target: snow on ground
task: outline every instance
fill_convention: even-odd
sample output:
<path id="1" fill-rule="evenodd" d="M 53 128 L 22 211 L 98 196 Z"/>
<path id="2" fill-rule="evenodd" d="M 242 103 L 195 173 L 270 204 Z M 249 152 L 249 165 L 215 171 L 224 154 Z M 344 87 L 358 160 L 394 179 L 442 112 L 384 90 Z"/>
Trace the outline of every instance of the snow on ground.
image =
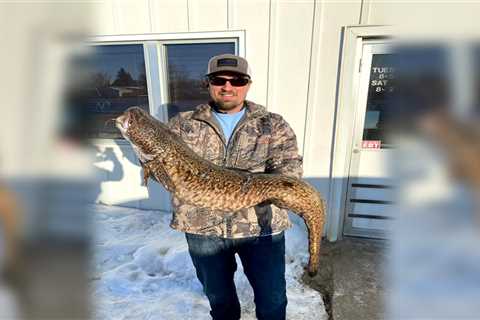
<path id="1" fill-rule="evenodd" d="M 169 228 L 171 215 L 156 211 L 150 211 L 119 207 L 97 205 L 93 206 L 95 212 L 94 219 L 95 230 L 93 271 L 91 276 L 94 319 L 154 319 L 159 320 L 186 319 L 210 319 L 208 301 L 202 291 L 201 285 L 197 279 L 188 251 L 184 234 Z M 323 302 L 319 293 L 301 283 L 300 278 L 308 259 L 306 231 L 302 221 L 296 216 L 291 216 L 294 226 L 286 232 L 286 270 L 288 303 L 287 310 L 287 319 L 327 319 Z M 238 268 L 235 278 L 237 290 L 242 307 L 242 320 L 255 319 L 253 292 L 243 272 L 240 260 L 237 258 Z"/>

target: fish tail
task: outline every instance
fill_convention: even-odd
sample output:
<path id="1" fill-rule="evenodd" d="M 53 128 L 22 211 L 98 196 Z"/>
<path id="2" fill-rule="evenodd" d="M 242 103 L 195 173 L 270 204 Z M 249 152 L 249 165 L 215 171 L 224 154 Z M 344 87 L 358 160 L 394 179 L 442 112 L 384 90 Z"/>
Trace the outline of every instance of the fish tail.
<path id="1" fill-rule="evenodd" d="M 318 199 L 319 203 L 314 209 L 307 214 L 303 214 L 303 218 L 308 229 L 309 247 L 309 260 L 307 269 L 309 276 L 313 277 L 317 274 L 319 266 L 320 251 L 321 245 L 321 241 L 323 232 L 324 220 L 326 209 L 325 201 L 322 199 Z"/>
<path id="2" fill-rule="evenodd" d="M 301 183 L 294 183 L 290 186 L 286 186 L 283 188 L 278 188 L 275 195 L 272 200 L 275 205 L 292 211 L 300 216 L 304 221 L 308 230 L 309 248 L 309 261 L 307 270 L 310 276 L 314 276 L 318 271 L 321 241 L 326 213 L 326 205 L 325 201 L 315 189 L 302 181 Z"/>

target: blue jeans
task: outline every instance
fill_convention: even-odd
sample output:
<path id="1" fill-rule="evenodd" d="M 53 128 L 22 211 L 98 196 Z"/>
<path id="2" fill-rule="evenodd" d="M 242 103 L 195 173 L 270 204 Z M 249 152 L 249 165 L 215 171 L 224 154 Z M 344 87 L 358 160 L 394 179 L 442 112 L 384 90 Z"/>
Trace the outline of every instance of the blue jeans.
<path id="1" fill-rule="evenodd" d="M 211 236 L 205 236 L 190 234 L 186 234 L 189 250 L 198 278 L 202 284 L 205 293 L 210 302 L 211 310 L 210 314 L 214 320 L 240 320 L 240 306 L 234 282 L 234 273 L 237 267 L 235 259 L 235 252 L 239 255 L 247 278 L 253 289 L 256 308 L 256 315 L 259 320 L 280 320 L 285 319 L 287 303 L 285 273 L 285 243 L 284 232 L 277 235 L 236 239 L 228 239 Z"/>

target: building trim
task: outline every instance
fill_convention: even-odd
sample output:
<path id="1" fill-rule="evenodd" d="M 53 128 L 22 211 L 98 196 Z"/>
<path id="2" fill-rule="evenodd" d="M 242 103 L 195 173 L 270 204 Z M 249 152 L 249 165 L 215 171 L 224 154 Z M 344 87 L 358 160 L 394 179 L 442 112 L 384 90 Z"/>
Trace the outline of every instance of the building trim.
<path id="1" fill-rule="evenodd" d="M 130 35 L 100 35 L 86 38 L 86 42 L 91 42 L 95 44 L 99 43 L 120 42 L 134 42 L 157 41 L 180 40 L 186 41 L 191 40 L 220 39 L 227 39 L 237 38 L 239 45 L 239 56 L 245 53 L 245 30 L 234 30 L 232 31 L 223 31 L 201 32 L 187 32 L 165 33 L 140 34 Z"/>

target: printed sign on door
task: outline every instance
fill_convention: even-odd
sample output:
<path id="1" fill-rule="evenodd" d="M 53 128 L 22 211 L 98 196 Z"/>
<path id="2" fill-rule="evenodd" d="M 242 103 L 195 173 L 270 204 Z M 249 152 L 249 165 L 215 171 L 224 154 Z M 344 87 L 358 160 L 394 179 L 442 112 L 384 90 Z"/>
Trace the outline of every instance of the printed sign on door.
<path id="1" fill-rule="evenodd" d="M 362 143 L 362 148 L 365 149 L 380 149 L 381 147 L 381 140 L 363 140 Z"/>

